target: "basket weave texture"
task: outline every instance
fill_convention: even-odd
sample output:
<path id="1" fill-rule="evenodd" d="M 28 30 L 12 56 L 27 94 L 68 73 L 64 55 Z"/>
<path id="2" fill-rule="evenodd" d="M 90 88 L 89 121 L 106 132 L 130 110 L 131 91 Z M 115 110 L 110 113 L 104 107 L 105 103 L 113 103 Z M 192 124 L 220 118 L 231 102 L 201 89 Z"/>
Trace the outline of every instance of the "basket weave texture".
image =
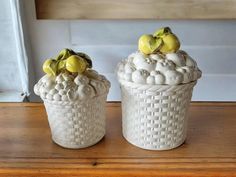
<path id="1" fill-rule="evenodd" d="M 144 149 L 155 150 L 166 150 L 171 149 L 177 147 L 183 143 L 186 138 L 187 122 L 187 115 L 189 104 L 191 100 L 193 87 L 197 82 L 192 82 L 187 84 L 183 84 L 174 86 L 166 85 L 144 85 L 120 80 L 122 96 L 122 124 L 123 136 L 132 144 L 139 147 Z"/>
<path id="2" fill-rule="evenodd" d="M 65 102 L 60 101 L 60 102 L 44 100 L 44 103 L 47 113 L 53 141 L 63 147 L 76 149 L 79 148 L 84 148 L 95 144 L 102 139 L 105 134 L 105 105 L 107 94 L 101 95 L 85 101 L 84 100 L 80 101 L 81 100 Z"/>

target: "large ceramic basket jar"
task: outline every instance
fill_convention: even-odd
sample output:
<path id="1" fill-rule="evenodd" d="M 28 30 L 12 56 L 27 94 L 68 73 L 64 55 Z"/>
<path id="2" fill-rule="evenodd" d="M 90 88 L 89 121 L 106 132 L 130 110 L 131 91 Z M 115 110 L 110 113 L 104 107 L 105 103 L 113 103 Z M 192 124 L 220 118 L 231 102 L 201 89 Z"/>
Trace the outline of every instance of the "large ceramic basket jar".
<path id="1" fill-rule="evenodd" d="M 140 51 L 133 53 L 126 59 L 119 63 L 117 70 L 118 79 L 121 87 L 122 99 L 122 125 L 123 135 L 130 143 L 143 149 L 156 150 L 167 150 L 177 147 L 183 143 L 186 139 L 187 121 L 188 117 L 187 115 L 189 104 L 191 100 L 193 88 L 201 74 L 201 72 L 198 68 L 196 63 L 186 52 L 178 50 L 177 51 L 163 54 L 164 53 L 159 52 L 148 54 L 141 52 L 142 47 Z"/>
<path id="2" fill-rule="evenodd" d="M 44 102 L 51 131 L 53 141 L 59 145 L 68 148 L 84 148 L 93 145 L 102 139 L 105 134 L 105 105 L 108 92 L 110 85 L 109 81 L 106 78 L 90 68 L 87 68 L 83 73 L 63 71 L 57 75 L 50 75 L 50 73 L 42 77 L 35 86 L 34 89 L 35 93 L 41 97 Z"/>

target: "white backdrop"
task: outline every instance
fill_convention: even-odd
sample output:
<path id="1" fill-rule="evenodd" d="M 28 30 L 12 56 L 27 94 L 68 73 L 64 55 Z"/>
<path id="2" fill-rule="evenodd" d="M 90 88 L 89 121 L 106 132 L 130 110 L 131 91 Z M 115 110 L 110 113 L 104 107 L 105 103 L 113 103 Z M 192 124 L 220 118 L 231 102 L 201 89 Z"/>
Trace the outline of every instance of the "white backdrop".
<path id="1" fill-rule="evenodd" d="M 35 69 L 36 81 L 43 75 L 41 68 L 44 59 L 53 56 L 58 53 L 60 49 L 67 47 L 86 52 L 94 59 L 94 68 L 107 76 L 112 83 L 112 87 L 108 99 L 111 100 L 120 100 L 119 89 L 114 73 L 115 65 L 129 54 L 137 49 L 137 40 L 140 35 L 144 33 L 151 33 L 157 28 L 164 26 L 170 26 L 174 32 L 178 35 L 182 42 L 182 48 L 188 52 L 198 63 L 203 72 L 203 76 L 194 91 L 193 100 L 208 101 L 236 101 L 236 51 L 236 35 L 234 34 L 236 30 L 236 21 L 232 20 L 228 20 L 222 21 L 218 20 L 210 21 L 201 21 L 197 20 L 193 21 L 128 21 L 92 21 L 78 20 L 74 21 L 56 20 L 36 20 L 34 2 L 33 0 L 24 0 L 27 19 L 27 26 L 30 33 L 30 42 L 32 46 L 33 57 L 32 60 Z M 39 99 L 33 96 L 32 99 L 34 101 Z"/>

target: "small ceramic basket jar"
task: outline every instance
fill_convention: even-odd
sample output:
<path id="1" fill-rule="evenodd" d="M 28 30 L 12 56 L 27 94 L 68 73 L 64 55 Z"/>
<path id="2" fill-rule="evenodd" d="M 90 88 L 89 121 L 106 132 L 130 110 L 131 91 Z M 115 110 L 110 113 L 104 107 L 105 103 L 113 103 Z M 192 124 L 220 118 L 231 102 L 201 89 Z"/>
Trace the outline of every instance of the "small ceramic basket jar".
<path id="1" fill-rule="evenodd" d="M 55 76 L 48 74 L 41 78 L 34 87 L 34 92 L 41 97 L 44 103 L 48 117 L 49 124 L 51 131 L 53 141 L 59 145 L 66 148 L 74 148 L 72 149 L 84 148 L 95 144 L 101 140 L 105 134 L 105 105 L 108 92 L 110 85 L 109 81 L 104 76 L 100 75 L 95 71 L 91 69 L 87 69 L 82 74 L 66 72 L 62 72 Z"/>
<path id="2" fill-rule="evenodd" d="M 177 50 L 179 51 L 164 54 L 162 53 L 144 54 L 143 52 L 139 51 L 132 54 L 126 59 L 120 62 L 117 68 L 118 79 L 121 87 L 122 103 L 122 129 L 124 138 L 132 144 L 141 148 L 151 150 L 167 150 L 177 147 L 183 143 L 186 138 L 186 134 L 188 118 L 188 108 L 191 100 L 193 88 L 197 81 L 197 79 L 201 77 L 201 72 L 198 68 L 196 62 L 185 52 Z"/>

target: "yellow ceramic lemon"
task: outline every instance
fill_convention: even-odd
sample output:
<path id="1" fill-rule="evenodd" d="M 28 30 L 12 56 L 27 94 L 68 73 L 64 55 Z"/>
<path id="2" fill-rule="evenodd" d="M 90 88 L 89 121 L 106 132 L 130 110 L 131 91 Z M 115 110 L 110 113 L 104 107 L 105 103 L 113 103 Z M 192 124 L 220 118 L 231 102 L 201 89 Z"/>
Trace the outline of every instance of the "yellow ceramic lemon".
<path id="1" fill-rule="evenodd" d="M 163 40 L 163 44 L 160 49 L 160 52 L 164 54 L 169 53 L 175 52 L 180 48 L 180 44 L 179 40 L 176 35 L 174 35 L 169 27 L 163 27 L 156 31 L 153 35 L 154 37 L 161 38 Z"/>
<path id="2" fill-rule="evenodd" d="M 143 35 L 139 38 L 139 40 L 138 45 L 139 49 L 142 53 L 147 54 L 147 55 L 153 53 L 158 50 L 161 46 L 162 44 L 162 40 L 160 38 L 156 38 L 151 35 L 145 35 L 147 34 Z"/>
<path id="3" fill-rule="evenodd" d="M 164 35 L 165 34 L 167 34 L 172 33 L 171 29 L 168 27 L 165 27 L 161 28 L 154 33 L 153 36 L 156 37 L 160 37 Z"/>
<path id="4" fill-rule="evenodd" d="M 172 34 L 167 34 L 165 35 L 164 35 L 161 37 L 163 41 L 163 44 L 161 48 L 160 47 L 160 52 L 164 53 L 163 54 L 176 52 L 180 47 L 180 43 L 176 35 Z"/>
<path id="5" fill-rule="evenodd" d="M 66 60 L 59 60 L 58 63 L 57 67 L 58 71 L 63 71 L 61 70 L 65 69 L 66 65 Z"/>
<path id="6" fill-rule="evenodd" d="M 49 75 L 51 75 L 56 76 L 57 70 L 57 64 L 56 60 L 50 59 L 48 59 L 44 62 L 43 67 L 43 71 Z"/>
<path id="7" fill-rule="evenodd" d="M 81 52 L 77 52 L 79 53 L 76 53 L 77 55 L 85 59 L 88 65 L 88 68 L 92 68 L 92 61 L 90 57 L 86 54 Z"/>
<path id="8" fill-rule="evenodd" d="M 68 49 L 64 49 L 60 51 L 58 57 L 57 55 L 57 60 L 62 60 L 67 58 L 74 54 L 72 51 L 73 50 Z"/>
<path id="9" fill-rule="evenodd" d="M 81 74 L 82 73 L 86 70 L 87 66 L 87 61 L 86 63 L 85 59 L 82 58 L 77 55 L 74 55 L 70 56 L 68 59 L 67 57 L 66 64 L 66 69 L 70 72 L 77 72 Z"/>

